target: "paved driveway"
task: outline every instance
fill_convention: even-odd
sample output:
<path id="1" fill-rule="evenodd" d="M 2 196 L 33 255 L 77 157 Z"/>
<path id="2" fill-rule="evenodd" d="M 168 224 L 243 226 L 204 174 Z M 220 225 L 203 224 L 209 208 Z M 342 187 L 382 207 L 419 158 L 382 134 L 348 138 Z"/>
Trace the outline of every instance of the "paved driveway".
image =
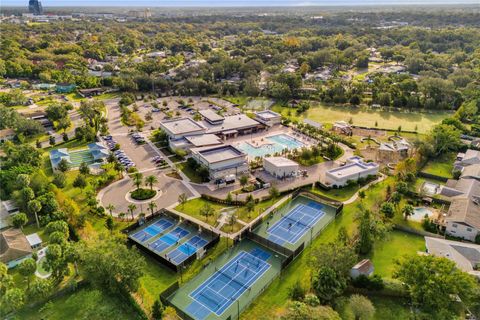
<path id="1" fill-rule="evenodd" d="M 132 202 L 126 199 L 127 193 L 133 190 L 135 187 L 132 181 L 129 177 L 127 177 L 103 189 L 98 195 L 98 200 L 100 201 L 101 205 L 105 207 L 112 203 L 115 207 L 113 213 L 116 217 L 120 212 L 128 213 L 128 207 Z M 193 194 L 185 187 L 181 181 L 168 177 L 161 173 L 156 171 L 149 174 L 157 175 L 159 182 L 154 185 L 161 193 L 161 197 L 155 198 L 154 202 L 158 205 L 156 210 L 167 207 L 177 202 L 180 194 L 185 193 L 189 198 Z M 134 201 L 137 208 L 134 212 L 135 217 L 141 212 L 149 214 L 148 206 L 149 200 L 142 202 Z"/>

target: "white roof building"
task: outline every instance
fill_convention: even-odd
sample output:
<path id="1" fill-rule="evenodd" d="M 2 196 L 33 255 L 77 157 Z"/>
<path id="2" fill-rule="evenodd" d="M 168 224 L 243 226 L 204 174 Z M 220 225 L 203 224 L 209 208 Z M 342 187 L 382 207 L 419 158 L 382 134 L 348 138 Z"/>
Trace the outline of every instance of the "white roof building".
<path id="1" fill-rule="evenodd" d="M 195 135 L 199 135 L 205 133 L 206 128 L 197 122 L 189 118 L 177 118 L 179 119 L 168 120 L 160 122 L 160 126 L 167 134 L 171 140 L 176 140 L 182 138 L 186 136 Z"/>
<path id="2" fill-rule="evenodd" d="M 356 181 L 361 178 L 365 178 L 372 175 L 377 175 L 379 170 L 379 166 L 377 163 L 371 162 L 368 163 L 363 161 L 360 157 L 352 157 L 347 160 L 347 165 L 328 170 L 326 173 L 326 184 L 339 187 L 346 185 L 350 181 Z"/>
<path id="3" fill-rule="evenodd" d="M 34 233 L 26 236 L 27 240 L 31 247 L 32 248 L 36 248 L 41 246 L 42 242 L 42 240 L 37 233 Z"/>
<path id="4" fill-rule="evenodd" d="M 299 164 L 287 158 L 281 157 L 268 157 L 263 159 L 263 166 L 265 170 L 270 174 L 278 178 L 283 178 L 293 176 L 298 172 L 299 168 Z"/>
<path id="5" fill-rule="evenodd" d="M 248 171 L 247 155 L 238 149 L 230 145 L 218 145 L 218 146 L 198 148 L 191 149 L 193 158 L 199 163 L 207 168 L 211 179 L 218 179 L 223 178 L 226 176 L 233 175 L 237 176 Z"/>
<path id="6" fill-rule="evenodd" d="M 259 122 L 264 124 L 268 126 L 272 126 L 281 123 L 282 117 L 280 114 L 270 110 L 263 110 L 265 111 L 261 111 L 255 112 L 255 119 Z"/>

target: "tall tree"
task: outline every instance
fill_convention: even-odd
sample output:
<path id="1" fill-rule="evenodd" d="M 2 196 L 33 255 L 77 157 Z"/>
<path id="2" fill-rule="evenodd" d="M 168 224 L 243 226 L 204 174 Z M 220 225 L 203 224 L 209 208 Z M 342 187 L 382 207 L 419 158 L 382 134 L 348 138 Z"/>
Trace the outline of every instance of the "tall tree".
<path id="1" fill-rule="evenodd" d="M 480 298 L 480 291 L 479 286 L 475 279 L 470 275 L 458 269 L 453 261 L 446 258 L 441 258 L 429 255 L 413 255 L 398 262 L 394 274 L 394 276 L 403 282 L 407 286 L 414 306 L 427 314 L 433 319 L 453 319 L 458 317 L 458 309 L 456 305 L 457 297 L 467 306 L 478 305 Z"/>
<path id="2" fill-rule="evenodd" d="M 38 214 L 42 208 L 40 201 L 36 200 L 30 200 L 27 205 L 29 213 L 34 214 L 38 228 L 40 228 L 40 224 L 38 216 Z"/>

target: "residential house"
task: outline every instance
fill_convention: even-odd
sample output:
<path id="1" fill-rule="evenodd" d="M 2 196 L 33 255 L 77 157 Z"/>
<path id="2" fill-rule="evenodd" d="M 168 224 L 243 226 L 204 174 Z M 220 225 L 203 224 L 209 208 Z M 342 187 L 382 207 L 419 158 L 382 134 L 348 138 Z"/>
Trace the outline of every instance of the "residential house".
<path id="1" fill-rule="evenodd" d="M 15 229 L 11 228 L 13 229 L 8 229 L 0 233 L 0 262 L 6 264 L 8 268 L 12 268 L 16 266 L 20 263 L 25 259 L 31 257 L 33 251 L 26 237 L 20 229 Z"/>
<path id="2" fill-rule="evenodd" d="M 480 278 L 480 245 L 437 238 L 429 237 L 425 237 L 426 250 L 428 254 L 439 257 L 443 257 L 455 262 L 456 266 L 461 270 L 477 277 Z"/>

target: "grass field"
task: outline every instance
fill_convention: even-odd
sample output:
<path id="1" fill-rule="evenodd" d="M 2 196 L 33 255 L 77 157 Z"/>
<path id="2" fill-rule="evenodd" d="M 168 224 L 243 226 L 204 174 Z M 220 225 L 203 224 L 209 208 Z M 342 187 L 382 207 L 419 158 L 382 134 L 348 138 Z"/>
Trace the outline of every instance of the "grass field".
<path id="1" fill-rule="evenodd" d="M 75 292 L 52 300 L 45 305 L 33 308 L 26 308 L 17 314 L 17 319 L 29 320 L 40 319 L 58 320 L 71 319 L 89 319 L 93 320 L 114 319 L 141 319 L 140 315 L 127 303 L 122 300 L 115 295 L 104 293 L 89 287 L 86 287 Z"/>
<path id="2" fill-rule="evenodd" d="M 312 192 L 318 194 L 323 195 L 334 200 L 340 201 L 344 201 L 349 199 L 362 187 L 357 184 L 354 185 L 351 185 L 336 189 L 325 190 L 318 188 L 316 188 L 308 189 Z"/>
<path id="3" fill-rule="evenodd" d="M 375 307 L 375 313 L 373 319 L 378 320 L 390 319 L 401 320 L 407 320 L 411 319 L 411 313 L 408 305 L 406 300 L 399 298 L 393 298 L 382 296 L 370 296 L 369 299 Z M 335 309 L 340 315 L 342 319 L 350 319 L 351 315 L 346 312 L 347 297 L 343 297 L 338 300 L 337 305 Z"/>
<path id="4" fill-rule="evenodd" d="M 425 167 L 422 170 L 422 172 L 442 177 L 448 178 L 452 178 L 453 163 L 457 155 L 453 153 L 449 153 L 439 158 L 429 160 Z"/>
<path id="5" fill-rule="evenodd" d="M 401 125 L 403 130 L 412 131 L 416 131 L 420 133 L 426 133 L 435 125 L 439 123 L 450 114 L 446 112 L 424 113 L 410 113 L 395 111 L 377 111 L 364 108 L 360 108 L 336 106 L 328 106 L 320 104 L 311 107 L 308 111 L 300 116 L 296 115 L 295 109 L 274 105 L 272 110 L 279 112 L 283 115 L 293 119 L 299 119 L 307 118 L 322 123 L 332 123 L 336 121 L 347 121 L 352 120 L 354 125 L 375 128 L 375 123 L 377 123 L 379 129 L 386 129 L 395 130 Z M 290 116 L 288 115 L 290 110 Z"/>
<path id="6" fill-rule="evenodd" d="M 182 162 L 184 163 L 179 163 L 176 165 L 177 169 L 181 170 L 193 183 L 201 183 L 203 182 L 201 177 L 197 174 L 197 172 L 193 170 L 190 166 L 187 165 L 187 162 Z"/>
<path id="7" fill-rule="evenodd" d="M 230 207 L 234 208 L 235 207 L 217 203 L 200 198 L 196 198 L 188 201 L 183 205 L 181 204 L 176 207 L 175 210 L 185 213 L 200 220 L 208 223 L 213 226 L 217 224 L 216 222 L 220 215 L 220 210 Z M 237 208 L 235 213 L 237 217 L 236 218 L 248 223 L 280 199 L 271 199 L 259 203 L 255 205 L 253 211 L 249 212 L 245 206 Z M 214 214 L 206 219 L 204 216 L 200 215 L 200 209 L 207 203 L 211 205 L 212 209 L 214 210 Z M 231 228 L 232 227 L 225 227 L 226 231 L 230 232 Z M 241 226 L 236 226 L 237 228 Z M 235 199 L 235 196 L 232 197 Z"/>
<path id="8" fill-rule="evenodd" d="M 381 275 L 383 277 L 391 278 L 395 267 L 395 260 L 399 259 L 406 255 L 413 255 L 420 251 L 425 251 L 425 244 L 424 237 L 410 234 L 396 230 L 390 232 L 388 236 L 382 241 L 376 243 L 373 253 L 370 258 L 375 268 L 375 274 Z"/>

